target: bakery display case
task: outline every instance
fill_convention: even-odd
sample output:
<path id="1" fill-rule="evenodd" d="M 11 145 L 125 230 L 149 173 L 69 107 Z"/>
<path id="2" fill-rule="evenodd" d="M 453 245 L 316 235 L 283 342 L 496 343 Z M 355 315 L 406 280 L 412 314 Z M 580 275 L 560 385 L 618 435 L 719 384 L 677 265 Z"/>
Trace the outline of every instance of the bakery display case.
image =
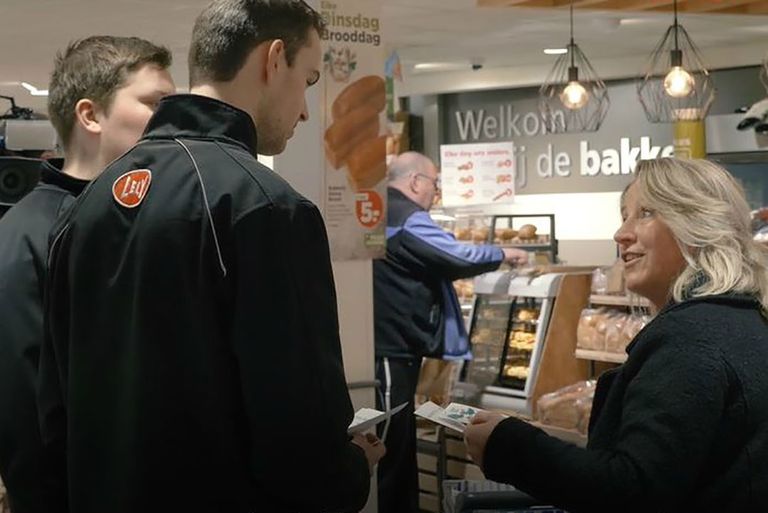
<path id="1" fill-rule="evenodd" d="M 476 403 L 483 408 L 508 410 L 532 417 L 536 400 L 540 395 L 587 377 L 588 366 L 574 357 L 576 328 L 580 314 L 588 300 L 590 271 L 560 272 L 555 268 L 547 272 L 495 272 L 476 277 L 474 289 L 476 296 L 469 333 L 473 356 L 464 373 L 464 382 L 477 388 Z"/>
<path id="2" fill-rule="evenodd" d="M 555 232 L 555 216 L 551 214 L 526 214 L 524 215 L 497 215 L 491 217 L 489 232 L 489 242 L 504 247 L 511 247 L 523 249 L 535 253 L 537 262 L 553 264 L 558 262 L 558 247 Z"/>

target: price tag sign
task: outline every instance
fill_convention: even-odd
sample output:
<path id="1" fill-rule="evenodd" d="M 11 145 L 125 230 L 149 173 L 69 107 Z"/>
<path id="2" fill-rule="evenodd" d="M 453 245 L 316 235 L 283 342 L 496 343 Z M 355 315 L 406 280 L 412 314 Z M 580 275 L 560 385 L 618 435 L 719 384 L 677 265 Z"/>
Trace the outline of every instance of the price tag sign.
<path id="1" fill-rule="evenodd" d="M 381 196 L 375 191 L 363 191 L 355 195 L 355 208 L 357 220 L 363 226 L 367 228 L 372 228 L 378 225 L 382 218 L 383 212 L 383 202 Z"/>

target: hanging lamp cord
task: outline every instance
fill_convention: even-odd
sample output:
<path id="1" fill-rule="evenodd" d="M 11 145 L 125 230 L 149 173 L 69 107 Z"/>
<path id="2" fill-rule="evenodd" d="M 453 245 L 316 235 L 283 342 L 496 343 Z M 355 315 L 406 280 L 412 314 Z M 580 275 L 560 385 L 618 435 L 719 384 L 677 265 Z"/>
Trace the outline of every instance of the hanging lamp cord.
<path id="1" fill-rule="evenodd" d="M 569 51 L 571 58 L 571 67 L 573 67 L 575 62 L 574 49 L 575 44 L 574 43 L 574 23 L 573 19 L 574 7 L 574 0 L 571 0 L 570 5 L 570 44 Z"/>
<path id="2" fill-rule="evenodd" d="M 678 17 L 677 0 L 673 0 L 674 16 L 674 28 L 675 46 L 675 50 L 679 50 L 678 33 Z"/>

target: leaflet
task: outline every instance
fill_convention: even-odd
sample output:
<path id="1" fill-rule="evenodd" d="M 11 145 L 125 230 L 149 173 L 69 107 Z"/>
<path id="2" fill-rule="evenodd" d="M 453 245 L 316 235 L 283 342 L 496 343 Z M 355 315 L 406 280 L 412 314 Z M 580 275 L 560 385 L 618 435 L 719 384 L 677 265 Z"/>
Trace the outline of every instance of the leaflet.
<path id="1" fill-rule="evenodd" d="M 362 433 L 400 412 L 409 402 L 405 402 L 385 412 L 369 408 L 362 408 L 356 412 L 353 420 L 348 429 L 348 434 Z"/>
<path id="2" fill-rule="evenodd" d="M 450 403 L 445 409 L 434 403 L 428 401 L 418 408 L 415 412 L 416 415 L 453 430 L 462 433 L 475 415 L 484 410 L 458 403 Z"/>

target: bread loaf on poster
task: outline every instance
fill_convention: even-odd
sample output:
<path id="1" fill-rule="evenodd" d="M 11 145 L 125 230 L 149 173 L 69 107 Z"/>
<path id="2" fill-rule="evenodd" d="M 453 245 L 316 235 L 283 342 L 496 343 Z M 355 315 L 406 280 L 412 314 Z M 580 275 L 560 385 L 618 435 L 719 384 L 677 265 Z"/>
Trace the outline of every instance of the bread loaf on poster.
<path id="1" fill-rule="evenodd" d="M 373 188 L 377 184 L 385 178 L 387 169 L 386 162 L 386 134 L 375 138 L 366 140 L 356 146 L 348 156 L 347 161 L 349 180 L 352 186 L 356 191 Z"/>
<path id="2" fill-rule="evenodd" d="M 343 165 L 353 149 L 365 140 L 369 140 L 376 137 L 379 131 L 379 112 L 371 107 L 365 106 L 353 111 L 341 119 L 336 120 L 326 131 L 324 136 L 326 155 L 330 163 L 337 169 Z"/>
<path id="3" fill-rule="evenodd" d="M 351 83 L 337 96 L 332 105 L 331 111 L 334 120 L 338 120 L 345 116 L 354 110 L 363 106 L 367 106 L 379 112 L 384 108 L 386 102 L 385 83 L 381 76 L 370 75 L 361 78 Z"/>

